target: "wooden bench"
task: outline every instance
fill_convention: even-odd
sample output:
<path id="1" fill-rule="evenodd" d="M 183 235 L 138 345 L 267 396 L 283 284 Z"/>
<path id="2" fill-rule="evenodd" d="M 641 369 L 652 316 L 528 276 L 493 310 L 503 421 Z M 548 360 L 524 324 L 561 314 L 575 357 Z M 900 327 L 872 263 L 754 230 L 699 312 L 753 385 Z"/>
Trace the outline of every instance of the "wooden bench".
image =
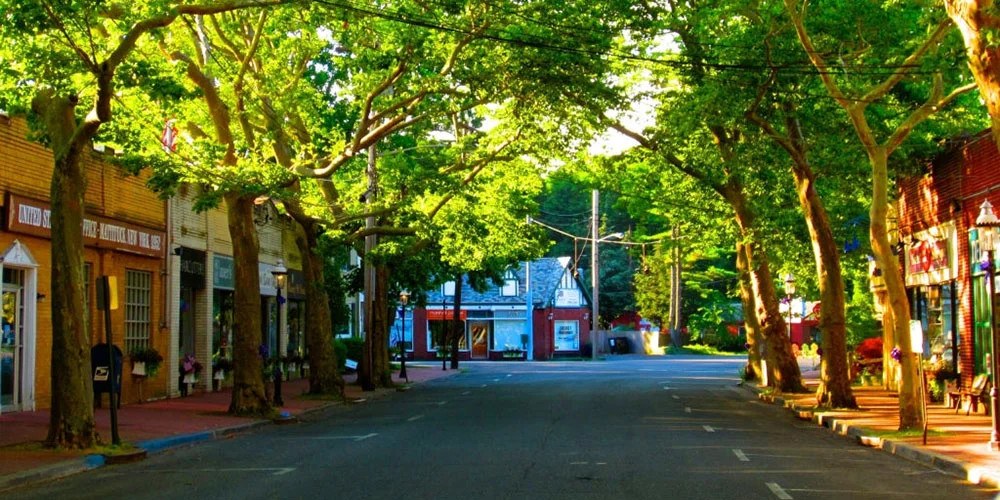
<path id="1" fill-rule="evenodd" d="M 962 390 L 948 392 L 948 405 L 955 404 L 956 414 L 964 401 L 968 398 L 967 415 L 972 411 L 978 411 L 978 405 L 982 403 L 987 415 L 990 415 L 989 392 L 989 380 L 987 374 L 980 374 L 975 377 L 970 388 Z"/>

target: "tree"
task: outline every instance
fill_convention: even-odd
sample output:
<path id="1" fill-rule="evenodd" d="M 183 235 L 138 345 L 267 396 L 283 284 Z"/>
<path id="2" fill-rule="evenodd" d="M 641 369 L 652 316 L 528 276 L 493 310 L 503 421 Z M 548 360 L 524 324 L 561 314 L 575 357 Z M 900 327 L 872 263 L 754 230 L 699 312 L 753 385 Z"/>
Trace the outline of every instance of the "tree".
<path id="1" fill-rule="evenodd" d="M 105 124 L 110 123 L 116 94 L 126 94 L 128 89 L 119 88 L 119 71 L 124 65 L 131 69 L 129 59 L 137 49 L 142 49 L 147 34 L 171 24 L 180 16 L 218 13 L 280 2 L 263 0 L 242 2 L 236 1 L 186 5 L 158 2 L 143 2 L 128 9 L 107 5 L 55 5 L 48 1 L 36 3 L 4 2 L 0 5 L 7 19 L 0 27 L 0 37 L 10 42 L 0 55 L 6 66 L 17 69 L 3 73 L 1 105 L 12 110 L 26 110 L 29 99 L 31 111 L 37 116 L 41 135 L 54 154 L 54 166 L 50 198 L 52 205 L 52 287 L 63 292 L 53 295 L 52 398 L 47 445 L 83 448 L 92 446 L 96 440 L 88 359 L 89 345 L 84 309 L 83 244 L 81 227 L 84 210 L 85 179 L 82 156 Z"/>
<path id="2" fill-rule="evenodd" d="M 945 0 L 945 4 L 948 15 L 958 28 L 963 37 L 967 53 L 968 65 L 977 84 L 991 121 L 991 133 L 996 144 L 1000 147 L 1000 48 L 993 39 L 997 28 L 1000 24 L 1000 16 L 996 15 L 994 3 L 989 0 Z"/>
<path id="3" fill-rule="evenodd" d="M 857 91 L 857 83 L 838 77 L 814 43 L 806 25 L 805 10 L 796 0 L 784 0 L 784 5 L 804 51 L 817 71 L 828 93 L 846 113 L 870 161 L 872 182 L 872 201 L 870 211 L 870 239 L 876 261 L 883 272 L 891 315 L 892 339 L 901 349 L 901 382 L 899 388 L 900 430 L 921 428 L 924 420 L 919 406 L 921 385 L 918 380 L 918 360 L 911 349 L 909 328 L 910 312 L 902 276 L 888 238 L 886 225 L 889 191 L 888 161 L 890 156 L 907 138 L 917 125 L 964 93 L 976 87 L 969 84 L 956 84 L 951 92 L 944 94 L 945 81 L 942 73 L 934 73 L 932 87 L 922 104 L 906 112 L 904 120 L 886 125 L 887 138 L 879 142 L 868 114 L 870 105 L 884 98 L 928 59 L 941 44 L 951 27 L 950 20 L 938 20 L 933 24 L 929 35 L 909 52 L 899 67 L 892 70 L 885 79 L 874 84 L 866 84 Z M 893 13 L 894 19 L 904 18 L 911 22 L 925 15 L 919 6 Z M 886 23 L 879 23 L 877 30 L 885 30 Z"/>

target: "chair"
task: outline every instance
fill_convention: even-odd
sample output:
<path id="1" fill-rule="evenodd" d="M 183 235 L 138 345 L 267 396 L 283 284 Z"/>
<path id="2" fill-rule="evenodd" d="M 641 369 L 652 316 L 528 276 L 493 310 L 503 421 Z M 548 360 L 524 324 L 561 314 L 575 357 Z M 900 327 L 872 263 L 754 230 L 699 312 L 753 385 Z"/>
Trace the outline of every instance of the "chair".
<path id="1" fill-rule="evenodd" d="M 948 398 L 949 404 L 954 404 L 957 412 L 961 407 L 962 402 L 967 399 L 969 401 L 966 414 L 969 415 L 971 411 L 978 411 L 978 404 L 982 403 L 988 416 L 990 412 L 988 401 L 989 397 L 989 380 L 987 374 L 980 374 L 975 377 L 970 388 L 962 390 L 948 392 Z"/>

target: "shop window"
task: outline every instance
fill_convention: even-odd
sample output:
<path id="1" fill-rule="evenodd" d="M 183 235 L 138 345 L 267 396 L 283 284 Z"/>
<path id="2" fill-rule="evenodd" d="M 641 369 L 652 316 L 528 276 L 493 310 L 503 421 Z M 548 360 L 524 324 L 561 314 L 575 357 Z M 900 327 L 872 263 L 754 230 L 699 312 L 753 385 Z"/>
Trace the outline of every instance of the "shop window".
<path id="1" fill-rule="evenodd" d="M 151 328 L 151 305 L 152 273 L 147 271 L 126 270 L 125 324 L 125 352 L 129 353 L 141 348 L 148 348 Z"/>
<path id="2" fill-rule="evenodd" d="M 411 309 L 406 309 L 405 329 L 402 327 L 404 322 L 400 316 L 401 310 L 396 310 L 395 321 L 391 328 L 390 343 L 390 347 L 395 348 L 401 339 L 405 344 L 407 351 L 413 351 L 413 317 Z"/>
<path id="3" fill-rule="evenodd" d="M 554 326 L 555 337 L 554 342 L 556 351 L 578 351 L 580 347 L 579 340 L 579 322 L 575 321 L 555 321 Z"/>
<path id="4" fill-rule="evenodd" d="M 507 271 L 507 272 L 504 278 L 504 284 L 500 291 L 501 296 L 518 296 L 518 281 L 513 271 Z"/>

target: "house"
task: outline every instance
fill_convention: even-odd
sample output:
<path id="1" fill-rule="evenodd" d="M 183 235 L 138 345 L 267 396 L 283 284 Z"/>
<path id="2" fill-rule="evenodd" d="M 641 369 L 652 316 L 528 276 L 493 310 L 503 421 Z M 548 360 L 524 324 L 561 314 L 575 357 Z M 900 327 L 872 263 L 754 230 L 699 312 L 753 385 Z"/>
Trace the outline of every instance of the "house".
<path id="1" fill-rule="evenodd" d="M 573 277 L 569 257 L 557 258 L 542 258 L 507 271 L 502 286 L 492 285 L 482 293 L 474 291 L 465 280 L 461 284 L 461 309 L 459 313 L 464 329 L 459 341 L 459 355 L 461 360 L 501 360 L 519 351 L 518 359 L 544 360 L 562 357 L 578 357 L 590 353 L 590 316 L 589 303 L 577 278 Z M 427 305 L 407 312 L 404 336 L 407 342 L 409 358 L 419 360 L 437 360 L 437 351 L 445 328 L 454 318 L 456 283 L 450 282 L 427 294 Z M 391 333 L 397 341 L 404 324 L 398 317 Z"/>

